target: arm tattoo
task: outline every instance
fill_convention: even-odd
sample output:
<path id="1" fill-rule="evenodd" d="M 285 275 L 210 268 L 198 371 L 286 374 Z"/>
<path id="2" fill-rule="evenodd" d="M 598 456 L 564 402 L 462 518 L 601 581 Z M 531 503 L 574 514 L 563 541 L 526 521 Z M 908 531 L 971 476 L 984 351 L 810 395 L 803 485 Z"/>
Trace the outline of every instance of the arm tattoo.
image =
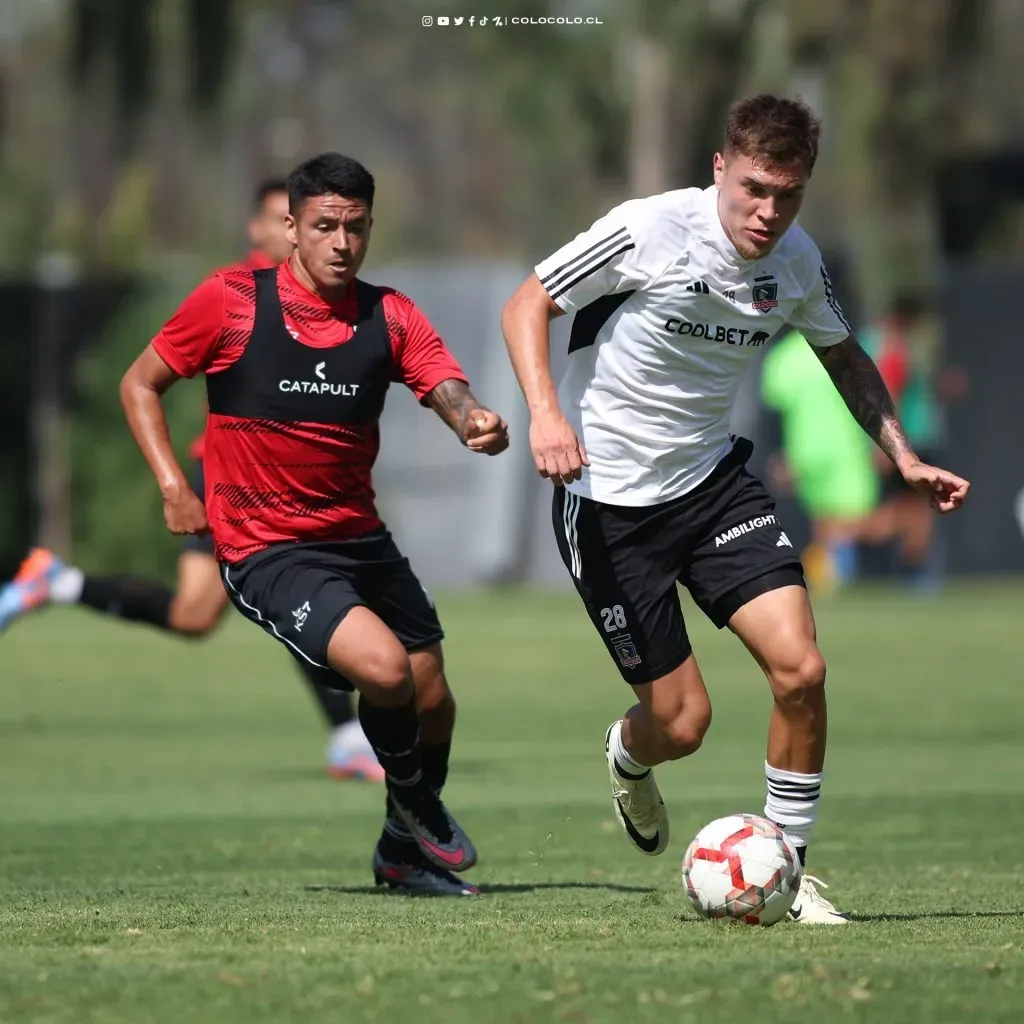
<path id="1" fill-rule="evenodd" d="M 914 452 L 899 420 L 893 401 L 875 364 L 852 335 L 840 343 L 828 348 L 815 348 L 814 350 L 855 419 L 868 435 L 893 462 Z"/>
<path id="2" fill-rule="evenodd" d="M 437 414 L 464 441 L 466 423 L 470 412 L 481 407 L 479 403 L 472 394 L 467 384 L 460 380 L 449 379 L 440 383 L 427 394 L 426 402 Z"/>

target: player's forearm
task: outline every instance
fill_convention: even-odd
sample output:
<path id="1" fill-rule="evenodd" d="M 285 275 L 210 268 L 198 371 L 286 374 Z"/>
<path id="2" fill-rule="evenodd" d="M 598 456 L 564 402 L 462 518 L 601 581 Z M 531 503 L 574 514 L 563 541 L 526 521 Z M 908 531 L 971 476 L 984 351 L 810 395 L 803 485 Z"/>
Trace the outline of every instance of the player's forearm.
<path id="1" fill-rule="evenodd" d="M 480 404 L 464 381 L 453 379 L 449 379 L 442 382 L 430 391 L 426 399 L 428 405 L 464 442 L 466 437 L 466 428 L 470 414 L 474 411 L 481 408 Z"/>
<path id="2" fill-rule="evenodd" d="M 559 409 L 557 392 L 550 369 L 549 311 L 538 299 L 538 295 L 527 293 L 529 281 L 509 301 L 503 310 L 501 325 L 511 363 L 532 416 Z"/>
<path id="3" fill-rule="evenodd" d="M 852 335 L 842 343 L 825 349 L 814 349 L 855 419 L 884 453 L 901 469 L 909 463 L 918 461 L 901 424 L 892 398 L 875 364 Z"/>
<path id="4" fill-rule="evenodd" d="M 169 498 L 190 485 L 174 453 L 160 394 L 152 385 L 138 380 L 130 369 L 122 380 L 120 388 L 120 398 L 130 430 L 136 443 L 154 475 L 163 496 Z"/>

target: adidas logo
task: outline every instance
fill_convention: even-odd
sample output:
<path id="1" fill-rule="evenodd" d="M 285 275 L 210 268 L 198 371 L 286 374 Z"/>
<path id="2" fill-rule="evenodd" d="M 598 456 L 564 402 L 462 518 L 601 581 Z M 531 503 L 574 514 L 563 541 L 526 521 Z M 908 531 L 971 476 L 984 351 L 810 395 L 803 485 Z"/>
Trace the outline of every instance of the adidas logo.
<path id="1" fill-rule="evenodd" d="M 698 280 L 687 285 L 685 289 L 690 292 L 702 294 L 710 294 L 710 289 L 706 282 Z"/>
<path id="2" fill-rule="evenodd" d="M 780 537 L 775 547 L 788 547 L 792 548 L 793 546 L 791 542 L 785 532 L 781 532 Z"/>

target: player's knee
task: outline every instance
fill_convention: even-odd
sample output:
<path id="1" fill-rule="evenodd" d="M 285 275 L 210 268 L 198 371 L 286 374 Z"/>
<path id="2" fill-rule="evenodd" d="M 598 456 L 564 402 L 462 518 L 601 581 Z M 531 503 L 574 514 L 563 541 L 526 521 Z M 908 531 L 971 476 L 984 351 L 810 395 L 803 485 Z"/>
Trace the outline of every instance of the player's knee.
<path id="1" fill-rule="evenodd" d="M 417 708 L 421 716 L 425 714 L 448 717 L 454 721 L 456 707 L 454 699 L 442 672 L 439 676 L 424 683 L 420 680 L 416 680 L 417 696 Z"/>
<path id="2" fill-rule="evenodd" d="M 673 760 L 685 757 L 699 749 L 711 723 L 711 703 L 704 703 L 697 707 L 689 707 L 670 721 L 662 724 L 662 733 L 667 759 Z"/>
<path id="3" fill-rule="evenodd" d="M 411 666 L 404 650 L 399 649 L 392 652 L 378 652 L 363 663 L 360 674 L 363 682 L 363 688 L 375 691 L 380 699 L 377 703 L 400 704 L 409 698 L 412 688 Z"/>
<path id="4" fill-rule="evenodd" d="M 812 703 L 820 699 L 824 690 L 826 675 L 826 663 L 815 644 L 794 650 L 789 657 L 770 667 L 770 675 L 773 693 L 776 701 L 784 703 Z"/>

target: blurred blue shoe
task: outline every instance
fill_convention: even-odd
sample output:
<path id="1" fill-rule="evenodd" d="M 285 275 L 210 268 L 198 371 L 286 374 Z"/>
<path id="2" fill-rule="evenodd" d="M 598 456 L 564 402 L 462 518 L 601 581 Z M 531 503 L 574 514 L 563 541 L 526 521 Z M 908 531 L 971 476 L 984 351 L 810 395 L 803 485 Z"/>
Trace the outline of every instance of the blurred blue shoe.
<path id="1" fill-rule="evenodd" d="M 43 548 L 34 548 L 23 562 L 13 580 L 0 589 L 0 630 L 4 629 L 17 619 L 47 603 L 50 598 L 50 589 L 53 583 L 65 570 L 66 566 L 53 552 Z"/>

